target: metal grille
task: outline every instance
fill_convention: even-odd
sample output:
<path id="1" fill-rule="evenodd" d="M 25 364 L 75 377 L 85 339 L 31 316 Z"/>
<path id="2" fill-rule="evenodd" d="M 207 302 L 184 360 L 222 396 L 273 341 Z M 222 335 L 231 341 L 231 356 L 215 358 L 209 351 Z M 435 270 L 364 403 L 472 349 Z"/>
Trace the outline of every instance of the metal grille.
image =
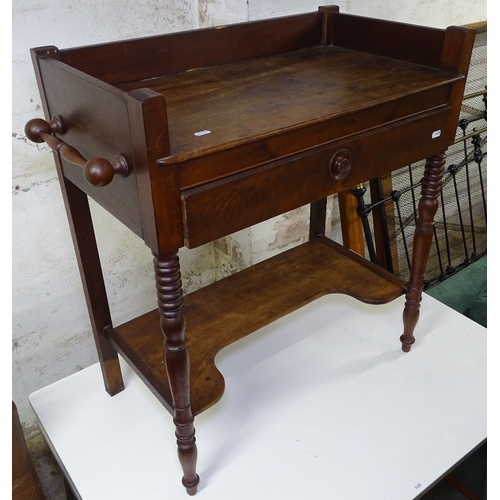
<path id="1" fill-rule="evenodd" d="M 455 143 L 448 149 L 439 210 L 435 218 L 434 240 L 425 277 L 425 289 L 442 281 L 487 253 L 486 227 L 487 205 L 486 197 L 487 137 L 486 130 L 487 108 L 486 57 L 486 22 L 475 26 L 477 33 Z M 358 213 L 368 219 L 374 209 L 382 211 L 382 238 L 386 253 L 384 266 L 405 280 L 409 279 L 412 240 L 415 229 L 418 202 L 425 161 L 404 167 L 392 174 L 389 183 L 391 187 L 387 193 L 387 182 L 378 179 L 371 185 L 379 190 L 378 202 L 367 205 L 360 191 L 352 190 L 358 199 Z M 365 219 L 363 224 L 367 248 L 372 261 L 376 261 L 372 232 L 373 225 Z"/>

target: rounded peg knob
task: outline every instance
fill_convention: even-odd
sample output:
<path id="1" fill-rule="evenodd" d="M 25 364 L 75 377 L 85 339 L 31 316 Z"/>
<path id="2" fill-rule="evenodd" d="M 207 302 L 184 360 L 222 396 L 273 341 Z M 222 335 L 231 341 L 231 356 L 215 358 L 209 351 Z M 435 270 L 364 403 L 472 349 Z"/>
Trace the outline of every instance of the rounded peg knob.
<path id="1" fill-rule="evenodd" d="M 41 134 L 46 133 L 44 134 L 63 133 L 63 126 L 62 122 L 59 117 L 54 117 L 49 123 L 43 119 L 39 118 L 35 118 L 28 121 L 25 126 L 25 133 L 28 139 L 33 142 L 38 143 L 44 142 L 44 139 Z"/>
<path id="2" fill-rule="evenodd" d="M 87 182 L 88 182 L 92 185 L 99 187 L 105 186 L 111 182 L 114 176 L 114 170 L 112 164 L 108 161 L 102 158 L 93 158 L 87 162 L 83 168 L 84 176 Z"/>
<path id="3" fill-rule="evenodd" d="M 92 186 L 101 187 L 108 185 L 113 179 L 115 174 L 119 174 L 124 176 L 128 175 L 128 166 L 126 160 L 120 155 L 115 157 L 113 164 L 104 158 L 94 158 L 86 162 L 83 168 L 84 177 Z"/>
<path id="4" fill-rule="evenodd" d="M 49 124 L 44 120 L 40 118 L 36 118 L 28 121 L 25 126 L 25 133 L 28 139 L 33 142 L 38 143 L 45 142 L 40 135 L 41 132 L 48 134 L 52 132 Z"/>

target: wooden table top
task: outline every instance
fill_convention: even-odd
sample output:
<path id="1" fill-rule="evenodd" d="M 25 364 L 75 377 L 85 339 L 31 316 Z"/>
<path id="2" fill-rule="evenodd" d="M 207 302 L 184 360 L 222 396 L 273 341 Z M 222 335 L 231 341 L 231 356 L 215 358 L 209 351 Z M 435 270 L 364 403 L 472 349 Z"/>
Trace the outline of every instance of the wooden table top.
<path id="1" fill-rule="evenodd" d="M 365 53 L 334 47 L 317 46 L 291 52 L 253 59 L 236 63 L 206 68 L 199 68 L 163 77 L 120 85 L 121 90 L 128 91 L 145 86 L 166 96 L 172 159 L 197 156 L 230 147 L 237 144 L 257 141 L 261 138 L 312 125 L 403 98 L 448 83 L 457 78 L 431 68 Z M 378 115 L 381 123 L 400 117 L 401 110 L 390 107 L 392 115 Z"/>

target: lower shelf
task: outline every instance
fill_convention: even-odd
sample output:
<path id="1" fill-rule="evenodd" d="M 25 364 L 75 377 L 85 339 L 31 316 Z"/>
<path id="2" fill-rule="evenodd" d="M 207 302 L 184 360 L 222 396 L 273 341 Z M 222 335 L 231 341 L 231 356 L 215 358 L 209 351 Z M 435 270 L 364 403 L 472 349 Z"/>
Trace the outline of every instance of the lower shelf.
<path id="1" fill-rule="evenodd" d="M 217 402 L 224 392 L 224 378 L 215 365 L 215 357 L 221 349 L 328 293 L 344 293 L 364 302 L 374 304 L 387 303 L 405 293 L 405 283 L 398 278 L 327 238 L 320 238 L 303 244 L 185 296 L 186 335 L 191 368 L 191 401 L 193 414 L 199 414 Z M 127 361 L 168 410 L 172 412 L 172 401 L 164 364 L 163 336 L 159 326 L 159 312 L 154 310 L 109 331 L 109 336 L 116 349 Z M 402 326 L 394 325 L 394 338 L 397 343 Z"/>

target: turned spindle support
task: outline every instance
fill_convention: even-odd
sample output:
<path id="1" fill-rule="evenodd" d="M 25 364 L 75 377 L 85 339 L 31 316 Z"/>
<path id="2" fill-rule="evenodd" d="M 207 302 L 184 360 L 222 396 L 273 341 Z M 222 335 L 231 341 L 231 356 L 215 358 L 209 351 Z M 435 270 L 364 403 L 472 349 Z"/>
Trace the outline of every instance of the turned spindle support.
<path id="1" fill-rule="evenodd" d="M 182 286 L 179 262 L 177 251 L 160 256 L 156 255 L 154 259 L 155 276 L 161 329 L 164 337 L 165 363 L 173 404 L 173 420 L 175 425 L 179 459 L 184 473 L 182 480 L 188 494 L 192 495 L 196 493 L 199 480 L 196 470 L 197 453 L 193 415 L 190 402 L 190 369 L 188 352 L 186 348 L 184 311 Z"/>
<path id="2" fill-rule="evenodd" d="M 424 283 L 424 275 L 429 255 L 433 235 L 434 219 L 438 206 L 438 196 L 441 191 L 445 160 L 445 154 L 441 153 L 427 159 L 422 183 L 421 196 L 418 207 L 418 217 L 413 242 L 411 271 L 403 314 L 404 332 L 400 338 L 403 352 L 409 352 L 412 345 L 415 341 L 414 334 L 415 327 L 418 321 Z"/>

